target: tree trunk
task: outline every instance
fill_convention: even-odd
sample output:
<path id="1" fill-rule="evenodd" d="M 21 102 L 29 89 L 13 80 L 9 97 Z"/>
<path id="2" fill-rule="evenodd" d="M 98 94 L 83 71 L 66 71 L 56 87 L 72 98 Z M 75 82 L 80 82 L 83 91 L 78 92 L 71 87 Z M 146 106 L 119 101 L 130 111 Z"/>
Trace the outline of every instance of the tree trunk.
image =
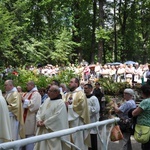
<path id="1" fill-rule="evenodd" d="M 77 0 L 75 0 L 72 7 L 72 11 L 74 12 L 74 24 L 75 30 L 73 30 L 73 36 L 72 37 L 74 38 L 72 38 L 74 42 L 79 43 L 81 43 L 81 38 L 79 32 L 80 34 L 80 28 L 79 17 L 79 13 L 80 11 L 79 8 L 80 10 L 79 5 L 79 1 Z M 77 54 L 77 58 L 80 63 L 82 60 L 82 52 L 83 54 L 81 47 L 77 47 L 79 48 L 75 48 L 75 53 Z"/>
<path id="2" fill-rule="evenodd" d="M 95 49 L 95 43 L 96 43 L 95 39 L 95 35 L 96 21 L 96 12 L 97 8 L 96 4 L 97 0 L 94 0 L 93 3 L 93 17 L 92 28 L 93 26 L 92 31 L 92 36 L 91 49 L 90 62 L 90 63 L 94 63 Z"/>
<path id="3" fill-rule="evenodd" d="M 117 58 L 118 53 L 117 50 L 117 37 L 116 24 L 116 0 L 114 0 L 114 61 L 117 62 L 118 61 Z"/>
<path id="4" fill-rule="evenodd" d="M 124 12 L 122 14 L 120 11 L 119 17 L 120 19 L 119 19 L 121 22 L 120 22 L 121 28 L 121 33 L 122 39 L 121 46 L 124 48 L 122 49 L 121 50 L 121 61 L 124 62 L 124 58 L 126 58 L 126 53 L 125 38 L 126 28 L 127 14 L 127 0 L 125 0 L 123 8 L 119 8 Z M 119 6 L 121 7 L 122 1 L 120 0 L 120 2 Z M 121 18 L 123 18 L 123 20 L 121 21 Z"/>
<path id="5" fill-rule="evenodd" d="M 99 0 L 99 26 L 100 28 L 104 28 L 104 12 L 103 8 L 104 4 L 104 0 Z M 104 41 L 103 40 L 99 40 L 98 45 L 98 62 L 102 63 L 103 54 L 104 50 L 104 46 L 102 45 L 104 45 Z M 105 57 L 104 58 L 105 60 Z"/>

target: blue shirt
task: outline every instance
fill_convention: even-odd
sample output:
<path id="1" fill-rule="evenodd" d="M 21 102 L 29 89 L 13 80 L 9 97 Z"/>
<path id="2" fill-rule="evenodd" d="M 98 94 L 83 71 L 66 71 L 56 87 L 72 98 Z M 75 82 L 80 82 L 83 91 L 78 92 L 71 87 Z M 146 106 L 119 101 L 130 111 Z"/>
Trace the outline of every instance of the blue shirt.
<path id="1" fill-rule="evenodd" d="M 41 104 L 45 102 L 44 101 L 48 98 L 48 95 L 46 94 L 44 94 L 41 101 Z"/>
<path id="2" fill-rule="evenodd" d="M 127 100 L 129 101 L 125 101 L 119 108 L 119 110 L 123 113 L 118 114 L 120 118 L 124 119 L 128 119 L 129 117 L 128 118 L 128 113 L 130 109 L 136 108 L 136 104 L 134 100 Z"/>

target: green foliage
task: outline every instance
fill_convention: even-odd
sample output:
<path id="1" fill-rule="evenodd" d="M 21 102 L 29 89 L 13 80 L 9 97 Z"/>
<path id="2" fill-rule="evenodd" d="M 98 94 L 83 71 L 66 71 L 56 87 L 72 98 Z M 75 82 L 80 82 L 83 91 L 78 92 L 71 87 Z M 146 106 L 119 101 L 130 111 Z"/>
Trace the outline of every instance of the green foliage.
<path id="1" fill-rule="evenodd" d="M 58 34 L 58 35 L 54 42 L 55 46 L 55 50 L 52 52 L 51 53 L 51 59 L 55 61 L 55 63 L 60 64 L 65 64 L 69 63 L 69 62 L 71 58 L 70 56 L 74 56 L 77 54 L 72 53 L 73 47 L 76 46 L 77 46 L 77 44 L 71 40 L 71 34 L 65 29 L 63 29 L 61 34 Z"/>
<path id="2" fill-rule="evenodd" d="M 125 82 L 115 82 L 112 80 L 108 78 L 102 78 L 101 80 L 100 78 L 100 83 L 101 85 L 104 89 L 105 94 L 108 95 L 116 96 L 122 93 L 123 93 L 124 89 L 128 87 L 130 87 L 129 83 Z"/>
<path id="3" fill-rule="evenodd" d="M 40 1 L 36 0 L 32 1 L 27 0 L 23 1 L 19 0 L 11 1 L 13 0 L 0 0 L 0 51 L 1 55 L 0 57 L 1 63 L 3 66 L 10 64 L 14 66 L 19 66 L 28 63 L 35 63 L 39 62 L 42 64 L 50 63 L 55 64 L 74 62 L 76 58 L 77 62 L 78 62 L 84 59 L 91 63 L 93 59 L 97 60 L 102 59 L 101 62 L 109 61 L 113 61 L 114 59 L 122 62 L 128 60 L 138 61 L 142 63 L 150 61 L 149 55 L 150 53 L 150 14 L 150 10 L 149 8 L 150 4 L 149 0 L 136 0 L 134 1 L 124 0 L 124 2 L 118 1 L 97 1 L 84 0 L 76 1 L 69 0 L 67 1 L 63 0 L 59 1 L 55 0 L 48 0 Z M 101 46 L 99 46 L 99 41 L 103 42 Z"/>
<path id="4" fill-rule="evenodd" d="M 4 86 L 5 79 L 6 80 L 10 79 L 14 81 L 15 86 L 21 86 L 24 92 L 25 90 L 26 92 L 26 83 L 31 80 L 35 82 L 35 83 L 38 88 L 44 87 L 46 88 L 50 83 L 51 85 L 52 80 L 57 80 L 61 83 L 65 83 L 67 86 L 71 78 L 76 77 L 76 76 L 72 70 L 66 70 L 59 72 L 59 74 L 55 76 L 49 77 L 43 75 L 37 74 L 37 70 L 36 69 L 32 71 L 23 69 L 19 69 L 15 71 L 19 72 L 18 73 L 18 76 L 15 75 L 11 73 L 7 74 L 9 75 L 5 77 L 3 81 L 1 78 L 0 83 L 0 88 L 3 92 L 5 91 Z"/>
<path id="5" fill-rule="evenodd" d="M 102 29 L 101 26 L 98 30 L 97 28 L 95 35 L 96 33 L 96 39 L 97 41 L 102 40 L 109 41 L 110 39 L 111 31 L 107 31 L 106 29 Z"/>
<path id="6" fill-rule="evenodd" d="M 51 82 L 52 80 L 56 80 L 60 82 L 61 83 L 65 83 L 68 87 L 68 84 L 71 78 L 76 77 L 78 76 L 75 74 L 74 73 L 72 70 L 67 70 L 66 68 L 66 70 L 59 72 L 59 74 L 58 75 L 51 78 Z"/>

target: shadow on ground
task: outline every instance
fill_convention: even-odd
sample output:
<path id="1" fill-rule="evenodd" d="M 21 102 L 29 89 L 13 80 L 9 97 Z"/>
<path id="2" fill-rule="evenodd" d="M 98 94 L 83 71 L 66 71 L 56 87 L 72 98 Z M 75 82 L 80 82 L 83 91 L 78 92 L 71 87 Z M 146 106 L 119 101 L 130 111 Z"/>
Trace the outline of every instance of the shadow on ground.
<path id="1" fill-rule="evenodd" d="M 108 150 L 121 150 L 121 146 L 118 141 L 116 142 L 112 142 L 110 141 L 108 146 Z M 135 141 L 133 136 L 131 136 L 132 148 L 134 150 L 141 150 L 141 144 Z"/>

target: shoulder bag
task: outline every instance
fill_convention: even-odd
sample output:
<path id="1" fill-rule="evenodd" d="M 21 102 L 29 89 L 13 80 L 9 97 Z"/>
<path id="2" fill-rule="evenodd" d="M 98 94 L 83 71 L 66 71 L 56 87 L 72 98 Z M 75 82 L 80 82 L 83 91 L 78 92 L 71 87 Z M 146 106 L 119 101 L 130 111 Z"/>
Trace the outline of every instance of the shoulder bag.
<path id="1" fill-rule="evenodd" d="M 137 142 L 142 143 L 147 143 L 150 139 L 150 127 L 142 125 L 136 124 L 134 133 L 134 137 Z"/>

